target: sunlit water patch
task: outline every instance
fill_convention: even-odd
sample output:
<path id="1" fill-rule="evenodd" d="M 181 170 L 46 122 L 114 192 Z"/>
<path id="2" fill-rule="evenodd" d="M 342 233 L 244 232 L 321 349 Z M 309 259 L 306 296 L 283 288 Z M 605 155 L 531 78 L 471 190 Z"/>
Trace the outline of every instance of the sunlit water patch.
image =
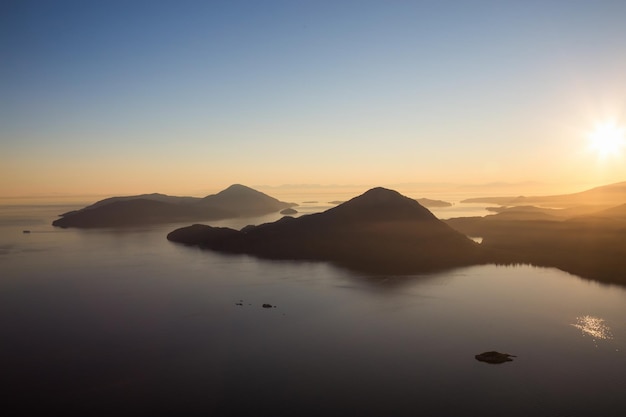
<path id="1" fill-rule="evenodd" d="M 595 339 L 599 339 L 603 340 L 612 339 L 613 337 L 609 326 L 604 323 L 604 319 L 588 315 L 587 315 L 577 317 L 576 322 L 573 326 L 581 330 L 584 335 L 589 335 Z"/>

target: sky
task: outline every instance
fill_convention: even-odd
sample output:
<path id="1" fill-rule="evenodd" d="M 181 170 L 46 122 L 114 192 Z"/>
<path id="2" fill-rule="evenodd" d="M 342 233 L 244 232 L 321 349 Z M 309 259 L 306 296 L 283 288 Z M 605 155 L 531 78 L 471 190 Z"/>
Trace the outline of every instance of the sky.
<path id="1" fill-rule="evenodd" d="M 199 195 L 237 183 L 249 185 L 312 184 L 479 183 L 539 181 L 555 184 L 599 184 L 626 181 L 626 148 L 598 153 L 588 141 L 595 124 L 611 122 L 621 129 L 626 122 L 626 1 L 399 1 L 268 1 L 54 1 L 6 0 L 0 6 L 0 196 L 72 194 L 128 194 L 150 192 Z"/>

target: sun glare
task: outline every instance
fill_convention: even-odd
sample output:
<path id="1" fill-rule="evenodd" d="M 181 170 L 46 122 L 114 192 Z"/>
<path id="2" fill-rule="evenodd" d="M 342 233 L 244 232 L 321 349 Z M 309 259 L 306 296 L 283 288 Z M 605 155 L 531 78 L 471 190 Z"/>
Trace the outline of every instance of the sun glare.
<path id="1" fill-rule="evenodd" d="M 608 122 L 596 125 L 595 129 L 588 135 L 590 149 L 596 152 L 600 157 L 604 158 L 620 154 L 626 144 L 625 133 L 626 129 L 617 125 L 613 122 Z"/>

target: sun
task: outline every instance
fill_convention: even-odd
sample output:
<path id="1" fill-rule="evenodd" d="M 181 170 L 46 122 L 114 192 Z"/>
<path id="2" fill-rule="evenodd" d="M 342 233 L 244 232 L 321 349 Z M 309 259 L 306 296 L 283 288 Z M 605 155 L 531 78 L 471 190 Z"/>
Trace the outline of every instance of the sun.
<path id="1" fill-rule="evenodd" d="M 589 144 L 589 148 L 603 158 L 620 154 L 622 150 L 626 145 L 625 128 L 617 125 L 615 122 L 604 122 L 596 125 L 594 130 L 588 134 Z"/>

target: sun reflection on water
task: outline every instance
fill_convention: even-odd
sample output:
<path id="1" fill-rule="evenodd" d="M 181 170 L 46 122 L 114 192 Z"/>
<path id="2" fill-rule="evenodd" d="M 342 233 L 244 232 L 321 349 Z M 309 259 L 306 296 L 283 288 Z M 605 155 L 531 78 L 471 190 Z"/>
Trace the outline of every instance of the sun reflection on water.
<path id="1" fill-rule="evenodd" d="M 610 328 L 604 323 L 604 319 L 588 315 L 587 315 L 577 317 L 577 322 L 571 325 L 581 330 L 584 335 L 589 335 L 596 339 L 602 339 L 604 340 L 613 338 Z"/>

